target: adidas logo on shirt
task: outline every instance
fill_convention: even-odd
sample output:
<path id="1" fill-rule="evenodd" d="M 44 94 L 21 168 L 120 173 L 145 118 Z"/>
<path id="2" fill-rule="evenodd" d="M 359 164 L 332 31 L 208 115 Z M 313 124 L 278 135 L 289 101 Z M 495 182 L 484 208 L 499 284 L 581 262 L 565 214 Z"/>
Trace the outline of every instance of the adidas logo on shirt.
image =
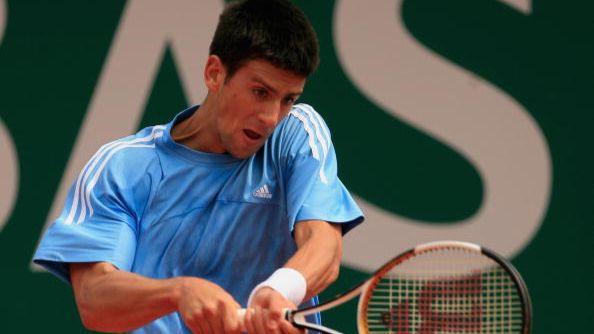
<path id="1" fill-rule="evenodd" d="M 271 199 L 272 197 L 272 193 L 270 193 L 270 192 L 267 185 L 264 185 L 260 187 L 253 192 L 253 196 L 256 197 L 260 198 Z"/>

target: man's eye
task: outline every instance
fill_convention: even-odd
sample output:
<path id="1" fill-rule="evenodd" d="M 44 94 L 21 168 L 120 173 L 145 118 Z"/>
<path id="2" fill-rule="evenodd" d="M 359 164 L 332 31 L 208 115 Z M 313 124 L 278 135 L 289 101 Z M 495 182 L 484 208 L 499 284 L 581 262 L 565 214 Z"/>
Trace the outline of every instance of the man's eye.
<path id="1" fill-rule="evenodd" d="M 257 97 L 259 98 L 263 98 L 267 96 L 267 91 L 263 89 L 259 88 L 254 88 L 256 89 L 252 89 L 253 94 Z"/>
<path id="2" fill-rule="evenodd" d="M 296 99 L 295 97 L 288 97 L 284 99 L 285 106 L 286 105 L 291 105 L 295 103 Z"/>

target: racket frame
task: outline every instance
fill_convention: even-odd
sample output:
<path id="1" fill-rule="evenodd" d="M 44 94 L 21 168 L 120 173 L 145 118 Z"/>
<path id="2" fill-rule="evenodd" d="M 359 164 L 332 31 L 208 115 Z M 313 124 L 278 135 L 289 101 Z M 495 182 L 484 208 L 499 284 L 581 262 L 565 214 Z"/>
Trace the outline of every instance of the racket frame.
<path id="1" fill-rule="evenodd" d="M 507 260 L 495 252 L 487 248 L 468 242 L 447 240 L 424 243 L 417 246 L 402 253 L 382 266 L 379 270 L 377 270 L 369 280 L 365 282 L 366 286 L 359 299 L 357 317 L 358 333 L 368 333 L 367 320 L 365 316 L 367 312 L 366 302 L 369 298 L 375 286 L 379 280 L 385 273 L 411 257 L 438 249 L 450 248 L 465 249 L 479 253 L 489 258 L 499 264 L 510 276 L 519 294 L 523 312 L 523 334 L 530 334 L 532 326 L 532 306 L 529 292 L 523 279 L 515 267 Z"/>
<path id="2" fill-rule="evenodd" d="M 530 334 L 532 326 L 532 306 L 528 289 L 522 277 L 513 265 L 507 260 L 495 252 L 489 249 L 469 242 L 445 240 L 426 243 L 417 246 L 402 253 L 389 261 L 373 273 L 371 277 L 342 294 L 339 295 L 333 299 L 318 305 L 296 310 L 285 310 L 285 319 L 299 328 L 313 330 L 323 333 L 332 334 L 342 334 L 342 333 L 324 326 L 306 322 L 305 317 L 312 314 L 325 311 L 348 301 L 359 295 L 357 318 L 358 333 L 368 333 L 367 321 L 365 314 L 367 313 L 366 302 L 369 299 L 375 285 L 384 274 L 399 264 L 410 258 L 419 254 L 437 249 L 450 248 L 461 248 L 480 253 L 498 263 L 510 276 L 515 286 L 519 293 L 523 311 L 523 334 Z"/>

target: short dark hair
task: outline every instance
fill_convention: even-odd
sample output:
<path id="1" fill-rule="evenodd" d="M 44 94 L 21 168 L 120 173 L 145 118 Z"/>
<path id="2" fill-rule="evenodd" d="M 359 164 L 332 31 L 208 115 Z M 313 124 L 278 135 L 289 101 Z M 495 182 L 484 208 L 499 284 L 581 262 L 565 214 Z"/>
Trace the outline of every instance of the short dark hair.
<path id="1" fill-rule="evenodd" d="M 226 68 L 229 79 L 246 61 L 260 59 L 268 61 L 275 66 L 306 77 L 313 73 L 317 67 L 319 62 L 318 40 L 315 31 L 303 12 L 288 0 L 242 0 L 233 2 L 227 6 L 220 16 L 219 21 L 210 48 L 210 54 L 218 56 Z"/>

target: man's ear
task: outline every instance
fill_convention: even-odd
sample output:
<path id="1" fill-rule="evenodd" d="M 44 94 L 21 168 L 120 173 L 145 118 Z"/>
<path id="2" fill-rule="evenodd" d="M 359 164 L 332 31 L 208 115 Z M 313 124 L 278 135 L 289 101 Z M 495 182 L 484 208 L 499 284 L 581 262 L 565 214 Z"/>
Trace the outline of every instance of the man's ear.
<path id="1" fill-rule="evenodd" d="M 226 70 L 221 60 L 218 56 L 214 55 L 209 55 L 204 70 L 204 80 L 208 90 L 210 92 L 216 93 L 224 83 L 226 75 Z"/>

